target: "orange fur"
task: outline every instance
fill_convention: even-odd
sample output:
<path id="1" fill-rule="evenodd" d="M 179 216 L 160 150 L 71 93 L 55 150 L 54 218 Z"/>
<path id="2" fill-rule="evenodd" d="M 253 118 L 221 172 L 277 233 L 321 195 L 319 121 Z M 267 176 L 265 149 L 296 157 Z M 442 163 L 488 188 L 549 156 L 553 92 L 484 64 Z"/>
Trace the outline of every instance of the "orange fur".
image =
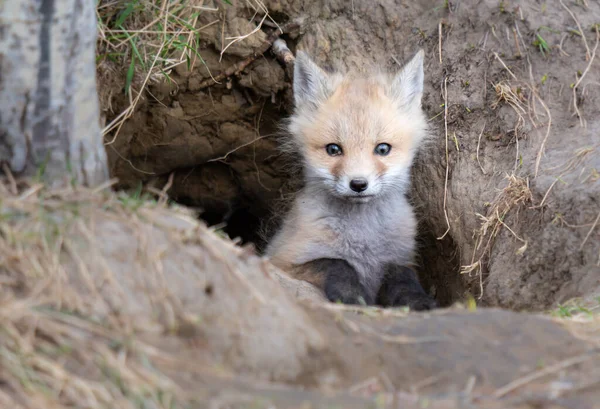
<path id="1" fill-rule="evenodd" d="M 338 176 L 342 173 L 368 168 L 379 174 L 385 173 L 390 166 L 397 165 L 408 166 L 412 158 L 412 152 L 418 144 L 423 125 L 417 118 L 411 118 L 410 114 L 400 116 L 393 102 L 385 93 L 384 84 L 370 79 L 357 79 L 350 77 L 343 81 L 333 94 L 319 110 L 314 121 L 301 129 L 304 146 L 304 154 L 309 163 L 331 169 L 331 173 Z M 332 157 L 326 153 L 325 146 L 330 143 L 336 143 L 342 146 L 344 155 Z M 373 155 L 373 151 L 379 143 L 389 143 L 392 147 L 390 154 L 384 157 Z"/>

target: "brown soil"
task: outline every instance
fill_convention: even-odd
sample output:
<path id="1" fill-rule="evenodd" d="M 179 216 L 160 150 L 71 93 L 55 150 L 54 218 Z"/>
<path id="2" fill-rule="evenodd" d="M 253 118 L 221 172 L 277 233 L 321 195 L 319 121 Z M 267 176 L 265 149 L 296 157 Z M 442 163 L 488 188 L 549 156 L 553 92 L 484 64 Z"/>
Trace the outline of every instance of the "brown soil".
<path id="1" fill-rule="evenodd" d="M 590 295 L 600 284 L 600 227 L 592 228 L 600 210 L 598 117 L 600 101 L 597 97 L 598 59 L 587 58 L 582 37 L 572 33 L 576 23 L 562 4 L 525 1 L 444 1 L 396 2 L 384 0 L 369 2 L 289 0 L 264 2 L 275 20 L 282 23 L 302 16 L 308 18 L 300 34 L 283 35 L 292 49 L 305 48 L 323 66 L 360 69 L 374 63 L 392 70 L 421 47 L 426 50 L 426 87 L 423 104 L 432 125 L 431 142 L 423 149 L 414 170 L 414 201 L 422 222 L 420 262 L 422 280 L 444 306 L 470 294 L 486 305 L 520 309 L 543 309 L 573 297 Z M 150 85 L 148 93 L 109 149 L 112 175 L 119 178 L 122 186 L 134 186 L 140 180 L 162 189 L 172 171 L 175 176 L 168 194 L 182 203 L 203 208 L 209 223 L 228 222 L 227 233 L 261 245 L 257 232 L 260 225 L 283 212 L 283 201 L 299 182 L 287 171 L 290 159 L 278 154 L 277 124 L 290 112 L 290 79 L 279 62 L 268 51 L 239 75 L 200 90 L 198 85 L 209 77 L 207 68 L 199 63 L 191 72 L 182 65 L 172 75 L 173 82 Z M 224 11 L 224 21 L 203 31 L 204 47 L 199 50 L 214 76 L 249 55 L 266 35 L 261 31 L 227 50 L 219 63 L 219 53 L 225 43 L 220 39 L 255 26 L 247 22 L 254 12 L 241 2 L 230 6 L 214 3 Z M 591 54 L 596 44 L 593 26 L 600 18 L 600 5 L 567 2 L 581 26 Z M 108 120 L 126 107 L 127 101 L 112 92 Z M 585 72 L 575 91 L 580 117 L 574 115 L 573 86 Z M 215 15 L 202 15 L 198 24 L 207 24 Z M 540 38 L 546 42 L 548 49 L 541 49 Z M 516 195 L 515 186 L 525 187 Z"/>

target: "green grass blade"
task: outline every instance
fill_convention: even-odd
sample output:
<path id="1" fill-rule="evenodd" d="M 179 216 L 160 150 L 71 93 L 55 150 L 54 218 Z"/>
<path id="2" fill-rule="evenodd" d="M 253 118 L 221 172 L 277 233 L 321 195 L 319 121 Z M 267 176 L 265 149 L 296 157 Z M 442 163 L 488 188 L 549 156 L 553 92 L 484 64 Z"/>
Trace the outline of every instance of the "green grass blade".
<path id="1" fill-rule="evenodd" d="M 125 87 L 125 94 L 128 94 L 133 78 L 135 71 L 135 58 L 136 57 L 132 56 L 130 65 L 127 72 Z"/>
<path id="2" fill-rule="evenodd" d="M 145 63 L 138 49 L 134 40 L 130 35 L 128 32 L 125 33 L 132 47 L 133 51 L 137 57 L 144 70 L 146 69 Z M 120 29 L 125 30 L 121 26 Z"/>
<path id="3" fill-rule="evenodd" d="M 119 15 L 119 16 L 116 22 L 115 21 L 115 26 L 118 27 L 122 26 L 125 21 L 133 11 L 137 2 L 138 1 L 131 1 L 127 6 Z"/>

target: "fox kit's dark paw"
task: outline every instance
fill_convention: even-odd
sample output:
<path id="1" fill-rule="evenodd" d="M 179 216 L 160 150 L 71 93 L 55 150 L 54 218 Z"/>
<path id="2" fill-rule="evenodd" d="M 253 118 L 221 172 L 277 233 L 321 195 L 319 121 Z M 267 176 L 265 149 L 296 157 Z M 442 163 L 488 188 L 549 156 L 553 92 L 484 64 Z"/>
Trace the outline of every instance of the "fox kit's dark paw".
<path id="1" fill-rule="evenodd" d="M 402 307 L 407 306 L 414 311 L 421 311 L 434 309 L 438 307 L 437 302 L 432 297 L 425 293 L 417 292 L 407 292 L 405 288 L 399 287 L 394 289 L 390 289 L 384 294 L 380 294 L 380 302 L 382 306 L 389 307 Z"/>
<path id="2" fill-rule="evenodd" d="M 415 294 L 413 298 L 413 296 L 406 297 L 409 299 L 405 299 L 401 301 L 407 304 L 410 310 L 417 311 L 421 311 L 430 310 L 434 309 L 438 307 L 437 302 L 433 298 L 426 294 L 424 295 L 419 294 Z"/>
<path id="3" fill-rule="evenodd" d="M 373 303 L 364 287 L 361 283 L 357 271 L 347 262 L 340 259 L 317 259 L 305 264 L 312 271 L 317 272 L 325 277 L 323 285 L 325 294 L 330 301 L 335 302 L 340 302 L 346 304 L 365 304 L 369 305 Z"/>
<path id="4" fill-rule="evenodd" d="M 394 307 L 407 306 L 412 310 L 417 311 L 430 310 L 438 307 L 437 302 L 429 295 L 425 291 L 420 284 L 414 271 L 409 268 L 400 266 L 387 266 L 386 269 L 383 283 L 378 295 L 378 303 L 386 307 Z"/>
<path id="5" fill-rule="evenodd" d="M 359 304 L 366 305 L 370 304 L 367 293 L 363 286 L 359 283 L 351 283 L 346 281 L 326 280 L 325 291 L 327 298 L 332 302 L 340 302 L 344 304 Z"/>
<path id="6" fill-rule="evenodd" d="M 330 260 L 324 285 L 325 294 L 330 301 L 335 302 L 340 302 L 344 304 L 355 304 L 370 305 L 374 303 L 370 298 L 366 290 L 360 281 L 357 271 L 347 262 L 343 260 Z"/>

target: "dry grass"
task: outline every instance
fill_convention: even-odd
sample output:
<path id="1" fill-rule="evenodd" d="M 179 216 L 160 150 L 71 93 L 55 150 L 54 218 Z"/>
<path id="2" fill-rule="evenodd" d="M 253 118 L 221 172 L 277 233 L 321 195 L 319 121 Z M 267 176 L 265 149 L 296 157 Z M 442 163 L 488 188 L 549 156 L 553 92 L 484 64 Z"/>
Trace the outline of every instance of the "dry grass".
<path id="1" fill-rule="evenodd" d="M 196 50 L 198 48 L 201 32 L 209 26 L 220 22 L 215 14 L 215 19 L 207 25 L 196 27 L 201 13 L 214 13 L 219 10 L 202 7 L 203 0 L 179 0 L 171 2 L 152 0 L 134 0 L 122 2 L 102 0 L 97 7 L 98 27 L 98 60 L 114 62 L 122 67 L 132 67 L 128 73 L 128 82 L 124 84 L 125 92 L 129 91 L 134 75 L 139 75 L 138 81 L 148 76 L 153 81 L 167 78 L 173 67 L 186 63 L 191 68 L 201 61 L 201 57 Z M 149 65 L 156 60 L 155 66 Z"/>
<path id="2" fill-rule="evenodd" d="M 492 104 L 492 108 L 495 109 L 503 102 L 507 103 L 514 109 L 521 121 L 524 121 L 523 117 L 527 112 L 524 106 L 524 98 L 519 88 L 511 87 L 509 83 L 504 81 L 494 85 L 494 89 L 497 97 L 496 101 Z"/>
<path id="3" fill-rule="evenodd" d="M 164 80 L 170 82 L 172 70 L 185 63 L 189 71 L 199 64 L 204 64 L 204 60 L 198 51 L 202 31 L 208 27 L 219 22 L 216 9 L 205 7 L 203 0 L 181 0 L 171 1 L 149 0 L 132 0 L 126 1 L 102 0 L 97 6 L 98 28 L 97 60 L 99 73 L 105 77 L 112 76 L 124 80 L 122 87 L 129 100 L 129 106 L 115 117 L 103 130 L 104 137 L 113 134 L 106 144 L 114 143 L 124 122 L 131 116 L 149 84 Z M 107 94 L 113 87 L 105 87 L 106 91 L 100 90 L 101 105 L 109 108 L 112 95 Z M 198 25 L 201 15 L 207 14 L 215 15 L 209 23 Z"/>
<path id="4" fill-rule="evenodd" d="M 122 67 L 130 67 L 127 76 L 127 81 L 124 85 L 125 93 L 129 92 L 135 75 L 139 75 L 138 82 L 142 79 L 153 81 L 169 78 L 169 74 L 174 67 L 186 63 L 192 69 L 202 57 L 197 53 L 201 33 L 207 26 L 196 27 L 199 18 L 202 13 L 213 13 L 218 10 L 203 7 L 203 0 L 193 0 L 189 1 L 179 0 L 172 2 L 145 0 L 134 0 L 122 2 L 102 0 L 97 7 L 98 27 L 98 62 L 111 61 Z M 218 23 L 220 19 L 216 18 L 209 25 Z"/>
<path id="5" fill-rule="evenodd" d="M 496 109 L 500 104 L 508 104 L 513 109 L 517 116 L 517 120 L 514 128 L 515 142 L 516 146 L 514 167 L 513 171 L 516 171 L 519 165 L 520 159 L 519 143 L 520 131 L 525 123 L 524 116 L 528 114 L 528 112 L 525 106 L 526 100 L 521 88 L 512 86 L 505 80 L 494 85 L 494 89 L 496 93 L 497 98 L 492 105 L 492 109 Z"/>
<path id="6" fill-rule="evenodd" d="M 151 316 L 151 309 L 146 316 L 140 317 L 116 302 L 121 299 L 125 305 L 131 301 L 109 267 L 110 260 L 102 258 L 99 249 L 96 220 L 108 221 L 135 231 L 143 224 L 153 224 L 153 218 L 167 213 L 189 219 L 189 213 L 175 210 L 142 198 L 91 191 L 80 187 L 49 191 L 41 185 L 18 185 L 17 195 L 8 182 L 0 181 L 0 192 L 0 350 L 2 365 L 0 371 L 0 401 L 3 407 L 52 408 L 59 407 L 132 409 L 142 407 L 165 408 L 182 407 L 182 393 L 173 380 L 162 371 L 179 361 L 177 356 L 159 350 L 146 339 L 176 331 L 182 318 L 178 304 L 163 294 L 154 294 L 152 302 L 169 315 Z M 104 271 L 102 280 L 90 272 L 94 268 Z M 152 263 L 154 255 L 138 254 Z M 181 236 L 181 232 L 172 230 L 173 236 Z M 158 278 L 149 273 L 148 280 Z"/>
<path id="7" fill-rule="evenodd" d="M 191 210 L 167 204 L 165 191 L 155 191 L 158 201 L 140 191 L 129 194 L 110 192 L 111 182 L 93 190 L 67 184 L 57 188 L 48 188 L 38 183 L 0 178 L 0 382 L 0 408 L 74 408 L 170 409 L 197 408 L 225 384 L 232 385 L 227 393 L 235 402 L 243 397 L 235 382 L 248 382 L 247 375 L 252 374 L 251 386 L 271 378 L 273 368 L 290 368 L 297 362 L 298 346 L 311 341 L 317 330 L 311 327 L 305 313 L 278 284 L 275 269 L 265 260 L 210 231 Z M 301 334 L 284 351 L 258 347 L 282 335 L 279 345 L 292 334 Z M 230 350 L 239 351 L 232 358 Z"/>
<path id="8" fill-rule="evenodd" d="M 524 122 L 523 114 L 527 114 L 533 127 L 538 128 L 540 120 L 536 110 L 536 104 L 540 104 L 545 112 L 547 121 L 545 134 L 540 145 L 536 159 L 534 176 L 537 178 L 541 161 L 545 151 L 545 146 L 549 138 L 552 125 L 552 115 L 547 105 L 540 95 L 533 80 L 533 74 L 532 67 L 528 53 L 526 56 L 530 78 L 529 82 L 520 81 L 510 68 L 506 64 L 498 54 L 494 51 L 494 55 L 515 82 L 524 84 L 516 88 L 517 92 L 514 92 L 512 87 L 505 82 L 494 85 L 498 98 L 493 107 L 495 107 L 502 101 L 506 102 L 517 112 L 518 120 L 515 129 L 515 138 L 517 147 L 516 152 L 515 171 L 519 160 L 518 131 Z M 518 25 L 515 25 L 515 30 L 519 38 L 522 40 L 518 29 Z M 527 98 L 523 94 L 523 88 L 529 92 Z M 523 105 L 527 100 L 527 111 Z"/>
<path id="9" fill-rule="evenodd" d="M 491 253 L 495 239 L 504 227 L 521 243 L 520 247 L 516 250 L 516 254 L 521 254 L 525 252 L 527 248 L 527 241 L 515 233 L 504 221 L 509 212 L 514 208 L 519 208 L 531 202 L 532 196 L 528 179 L 512 175 L 507 175 L 508 185 L 501 191 L 493 202 L 489 204 L 486 215 L 477 214 L 481 222 L 479 230 L 475 234 L 475 244 L 472 257 L 471 264 L 461 267 L 461 274 L 470 274 L 476 272 L 479 279 L 480 294 L 478 298 L 481 299 L 483 295 L 483 274 L 484 266 Z"/>
<path id="10" fill-rule="evenodd" d="M 128 107 L 120 112 L 104 127 L 103 132 L 107 146 L 115 142 L 124 123 L 131 117 L 140 101 L 148 92 L 148 85 L 162 81 L 173 84 L 172 71 L 184 63 L 188 72 L 201 65 L 205 67 L 213 84 L 217 82 L 199 51 L 203 30 L 220 23 L 223 28 L 223 9 L 229 6 L 229 1 L 222 1 L 217 8 L 205 6 L 205 0 L 128 0 L 124 1 L 110 0 L 100 0 L 97 9 L 98 28 L 99 32 L 97 48 L 98 72 L 104 86 L 99 90 L 101 105 L 111 110 L 112 90 L 117 89 L 121 86 L 129 101 Z M 253 30 L 243 35 L 223 38 L 221 57 L 231 45 L 244 40 L 261 30 L 262 26 L 267 23 L 279 28 L 276 22 L 271 18 L 265 5 L 261 0 L 246 0 L 245 6 L 254 13 L 250 20 L 260 20 Z M 122 80 L 122 85 L 114 82 Z"/>

